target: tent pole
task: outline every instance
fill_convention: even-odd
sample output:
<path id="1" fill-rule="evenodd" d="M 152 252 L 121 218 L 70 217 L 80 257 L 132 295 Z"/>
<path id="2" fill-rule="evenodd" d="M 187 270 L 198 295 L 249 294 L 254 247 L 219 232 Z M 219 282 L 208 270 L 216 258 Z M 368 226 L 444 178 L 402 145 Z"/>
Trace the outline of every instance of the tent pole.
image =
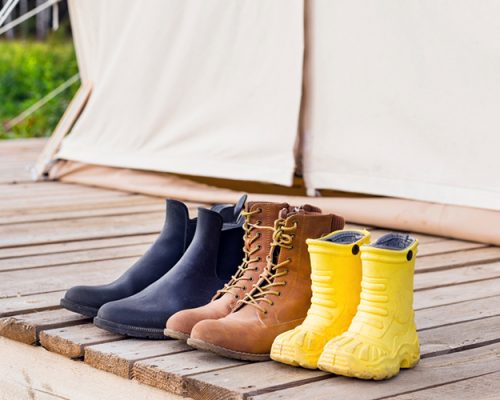
<path id="1" fill-rule="evenodd" d="M 83 82 L 72 99 L 51 136 L 48 140 L 37 161 L 31 170 L 33 180 L 40 180 L 44 179 L 53 162 L 53 159 L 59 149 L 61 142 L 77 120 L 84 108 L 91 93 L 92 87 L 90 83 Z"/>

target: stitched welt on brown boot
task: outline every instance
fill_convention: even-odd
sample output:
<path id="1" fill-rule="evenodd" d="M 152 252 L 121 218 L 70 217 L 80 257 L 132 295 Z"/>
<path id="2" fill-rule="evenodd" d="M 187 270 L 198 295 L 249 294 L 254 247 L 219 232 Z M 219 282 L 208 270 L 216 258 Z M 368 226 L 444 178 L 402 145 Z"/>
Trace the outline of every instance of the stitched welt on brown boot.
<path id="1" fill-rule="evenodd" d="M 165 335 L 177 339 L 187 340 L 195 324 L 206 319 L 219 319 L 229 314 L 235 306 L 237 301 L 243 298 L 247 292 L 251 290 L 253 284 L 257 282 L 266 265 L 266 258 L 270 250 L 275 221 L 282 209 L 290 209 L 289 205 L 285 203 L 249 202 L 242 214 L 245 219 L 244 228 L 244 258 L 237 272 L 223 288 L 217 292 L 210 303 L 201 307 L 181 311 L 170 317 L 166 324 Z"/>
<path id="2" fill-rule="evenodd" d="M 237 304 L 231 313 L 225 317 L 217 320 L 204 320 L 194 326 L 188 344 L 198 349 L 211 351 L 226 357 L 252 361 L 261 361 L 269 359 L 269 354 L 274 338 L 285 331 L 292 329 L 303 321 L 309 308 L 311 295 L 310 264 L 308 250 L 305 242 L 307 238 L 318 238 L 329 232 L 343 228 L 344 222 L 342 218 L 332 214 L 322 215 L 319 209 L 308 205 L 293 209 L 283 209 L 274 224 L 271 247 L 267 260 L 266 267 L 259 280 L 247 294 Z"/>

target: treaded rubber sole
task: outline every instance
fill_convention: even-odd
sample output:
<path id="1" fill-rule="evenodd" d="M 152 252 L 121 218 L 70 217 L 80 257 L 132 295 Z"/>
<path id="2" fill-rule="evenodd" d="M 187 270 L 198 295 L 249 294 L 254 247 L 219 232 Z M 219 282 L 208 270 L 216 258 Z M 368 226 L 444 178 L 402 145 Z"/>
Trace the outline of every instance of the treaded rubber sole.
<path id="1" fill-rule="evenodd" d="M 96 326 L 111 332 L 132 337 L 146 339 L 167 340 L 168 338 L 164 336 L 163 329 L 147 328 L 121 324 L 95 317 L 93 321 Z"/>
<path id="2" fill-rule="evenodd" d="M 270 360 L 270 355 L 261 353 L 252 353 L 240 352 L 232 350 L 211 344 L 198 339 L 189 338 L 187 342 L 188 345 L 197 349 L 205 351 L 209 351 L 227 358 L 238 359 L 236 360 L 252 361 L 256 362 L 261 361 L 266 361 Z"/>
<path id="3" fill-rule="evenodd" d="M 98 308 L 95 308 L 83 305 L 76 303 L 64 298 L 63 297 L 60 301 L 60 305 L 64 308 L 70 311 L 74 312 L 87 316 L 92 317 L 96 317 L 96 316 L 98 312 Z"/>
<path id="4" fill-rule="evenodd" d="M 173 330 L 171 329 L 165 328 L 164 331 L 163 330 L 165 336 L 175 339 L 180 340 L 187 341 L 190 337 L 190 335 L 186 333 L 178 331 Z"/>

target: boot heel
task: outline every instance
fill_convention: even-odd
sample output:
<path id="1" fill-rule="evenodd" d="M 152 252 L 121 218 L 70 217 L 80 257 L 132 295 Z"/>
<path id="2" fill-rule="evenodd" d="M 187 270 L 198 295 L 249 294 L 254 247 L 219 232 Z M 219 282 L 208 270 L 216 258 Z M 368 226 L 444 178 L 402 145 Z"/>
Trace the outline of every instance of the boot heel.
<path id="1" fill-rule="evenodd" d="M 408 369 L 412 368 L 416 366 L 420 360 L 420 356 L 414 355 L 413 355 L 406 353 L 403 357 L 400 364 L 400 368 L 403 369 Z"/>
<path id="2" fill-rule="evenodd" d="M 400 368 L 405 369 L 413 368 L 420 360 L 420 352 L 418 342 L 417 344 L 413 343 L 409 345 L 404 346 L 401 350 L 401 357 Z"/>

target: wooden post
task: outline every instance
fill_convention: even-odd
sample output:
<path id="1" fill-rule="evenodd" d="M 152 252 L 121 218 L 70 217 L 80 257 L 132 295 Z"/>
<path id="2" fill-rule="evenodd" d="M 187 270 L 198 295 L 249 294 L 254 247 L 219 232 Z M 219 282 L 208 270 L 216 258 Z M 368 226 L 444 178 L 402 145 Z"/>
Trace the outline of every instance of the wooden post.
<path id="1" fill-rule="evenodd" d="M 27 11 L 28 13 L 28 0 L 20 0 L 19 7 L 19 15 L 24 15 Z M 23 38 L 27 37 L 29 33 L 27 23 L 26 25 L 25 23 L 20 25 L 20 31 Z"/>
<path id="2" fill-rule="evenodd" d="M 14 28 L 6 32 L 5 31 L 5 35 L 6 39 L 10 40 L 15 38 L 15 33 Z M 15 8 L 10 15 L 9 15 L 5 21 L 5 24 L 7 24 L 12 21 L 13 17 L 14 14 L 15 16 Z M 7 0 L 3 0 L 2 5 L 6 5 L 4 4 L 8 1 Z"/>
<path id="3" fill-rule="evenodd" d="M 42 11 L 36 16 L 36 22 L 37 40 L 44 40 L 47 36 L 50 25 L 50 8 Z M 36 5 L 39 6 L 43 4 L 47 0 L 36 0 Z"/>

